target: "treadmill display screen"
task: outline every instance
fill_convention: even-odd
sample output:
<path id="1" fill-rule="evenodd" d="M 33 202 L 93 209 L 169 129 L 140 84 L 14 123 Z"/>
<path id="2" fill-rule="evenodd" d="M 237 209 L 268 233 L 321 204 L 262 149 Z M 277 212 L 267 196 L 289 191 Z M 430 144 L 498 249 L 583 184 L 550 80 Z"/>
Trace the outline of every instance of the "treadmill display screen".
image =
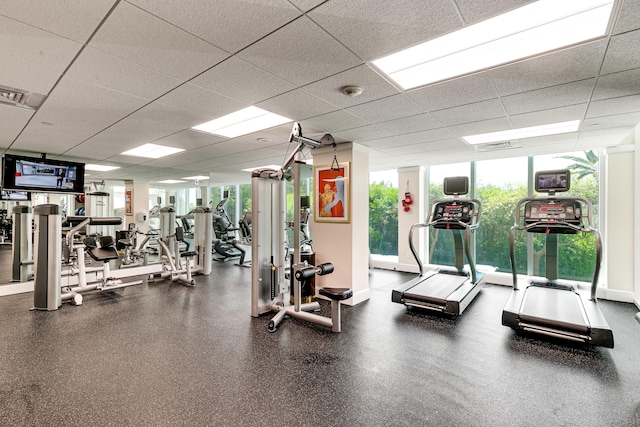
<path id="1" fill-rule="evenodd" d="M 569 224 L 580 227 L 582 215 L 580 202 L 576 200 L 546 200 L 534 200 L 527 203 L 525 210 L 525 221 L 527 224 L 542 223 L 539 227 L 534 227 L 528 230 L 533 232 L 572 233 L 576 231 L 571 228 L 565 226 Z M 551 224 L 554 228 L 548 228 Z"/>
<path id="2" fill-rule="evenodd" d="M 466 224 L 470 224 L 473 216 L 473 203 L 464 201 L 448 201 L 446 202 L 440 202 L 435 206 L 433 214 L 433 220 L 438 222 L 433 226 L 436 228 L 454 228 L 459 229 L 466 228 L 461 223 Z"/>

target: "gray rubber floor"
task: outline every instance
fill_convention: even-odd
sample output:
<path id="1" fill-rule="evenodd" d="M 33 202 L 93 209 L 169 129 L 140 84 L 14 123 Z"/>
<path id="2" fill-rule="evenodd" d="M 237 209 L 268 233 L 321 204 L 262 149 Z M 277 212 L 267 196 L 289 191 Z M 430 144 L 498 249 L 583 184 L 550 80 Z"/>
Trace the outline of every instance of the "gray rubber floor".
<path id="1" fill-rule="evenodd" d="M 0 297 L 0 426 L 228 426 L 625 426 L 640 425 L 640 324 L 634 321 L 635 305 L 601 301 L 601 306 L 615 334 L 615 349 L 588 348 L 519 336 L 500 323 L 501 311 L 511 289 L 498 286 L 486 286 L 462 317 L 456 319 L 433 316 L 391 302 L 391 289 L 411 276 L 395 272 L 375 270 L 370 274 L 371 300 L 353 307 L 343 307 L 343 332 L 338 335 L 295 319 L 286 319 L 274 334 L 267 331 L 269 316 L 254 319 L 250 315 L 250 270 L 216 262 L 212 276 L 198 276 L 196 289 L 165 282 L 145 284 L 111 293 L 87 295 L 82 306 L 65 305 L 56 312 L 31 312 L 32 294 Z M 329 304 L 323 302 L 323 312 L 329 313 Z"/>

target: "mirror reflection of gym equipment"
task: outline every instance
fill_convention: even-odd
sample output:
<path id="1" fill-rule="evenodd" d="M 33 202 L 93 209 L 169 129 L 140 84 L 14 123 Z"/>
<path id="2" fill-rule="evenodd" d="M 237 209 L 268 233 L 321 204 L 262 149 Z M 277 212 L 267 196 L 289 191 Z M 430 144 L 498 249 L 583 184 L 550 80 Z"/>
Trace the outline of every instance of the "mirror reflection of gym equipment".
<path id="1" fill-rule="evenodd" d="M 319 302 L 302 303 L 301 290 L 304 284 L 317 275 L 329 274 L 333 272 L 333 264 L 327 263 L 316 266 L 301 261 L 300 252 L 300 215 L 294 215 L 294 260 L 288 272 L 285 267 L 287 247 L 285 243 L 286 222 L 285 213 L 285 178 L 291 167 L 294 184 L 294 212 L 300 212 L 300 162 L 296 160 L 306 147 L 316 148 L 323 143 L 333 143 L 333 138 L 327 134 L 319 142 L 303 137 L 299 124 L 295 123 L 288 143 L 296 142 L 297 145 L 279 170 L 267 169 L 255 170 L 252 174 L 252 218 L 253 222 L 252 235 L 252 296 L 251 315 L 256 317 L 272 311 L 276 312 L 269 323 L 268 331 L 274 332 L 285 317 L 292 317 L 330 328 L 334 332 L 341 332 L 341 320 L 340 301 L 350 298 L 354 294 L 351 288 L 319 288 L 319 293 L 331 301 L 331 317 L 327 317 L 311 312 L 320 310 Z M 295 297 L 293 305 L 289 305 L 291 291 Z"/>
<path id="2" fill-rule="evenodd" d="M 429 215 L 424 223 L 417 223 L 412 226 L 409 233 L 409 246 L 419 268 L 419 276 L 393 290 L 392 301 L 412 307 L 453 315 L 460 315 L 479 293 L 484 277 L 483 272 L 477 272 L 474 260 L 470 251 L 471 234 L 480 225 L 481 205 L 477 199 L 461 198 L 468 193 L 469 182 L 468 177 L 450 177 L 444 179 L 444 194 L 454 197 L 438 199 L 431 203 Z M 414 232 L 419 229 L 430 227 L 441 230 L 451 230 L 454 238 L 455 264 L 453 268 L 441 266 L 425 274 L 423 265 L 413 243 Z M 468 262 L 468 267 L 464 266 L 463 250 Z M 464 237 L 460 234 L 464 231 Z"/>

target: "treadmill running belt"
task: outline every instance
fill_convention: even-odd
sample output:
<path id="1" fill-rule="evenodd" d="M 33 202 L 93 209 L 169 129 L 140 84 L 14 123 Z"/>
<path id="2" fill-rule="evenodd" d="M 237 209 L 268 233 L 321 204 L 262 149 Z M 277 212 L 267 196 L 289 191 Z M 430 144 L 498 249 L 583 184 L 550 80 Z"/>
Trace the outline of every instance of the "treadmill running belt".
<path id="1" fill-rule="evenodd" d="M 460 287 L 464 283 L 470 278 L 466 275 L 462 276 L 449 274 L 435 274 L 428 277 L 423 281 L 404 292 L 404 298 L 409 299 L 420 300 L 444 304 L 447 297 Z"/>
<path id="2" fill-rule="evenodd" d="M 541 325 L 588 334 L 590 326 L 584 310 L 580 296 L 574 292 L 565 290 L 532 286 L 526 288 L 526 293 L 520 309 L 519 317 L 521 322 Z"/>

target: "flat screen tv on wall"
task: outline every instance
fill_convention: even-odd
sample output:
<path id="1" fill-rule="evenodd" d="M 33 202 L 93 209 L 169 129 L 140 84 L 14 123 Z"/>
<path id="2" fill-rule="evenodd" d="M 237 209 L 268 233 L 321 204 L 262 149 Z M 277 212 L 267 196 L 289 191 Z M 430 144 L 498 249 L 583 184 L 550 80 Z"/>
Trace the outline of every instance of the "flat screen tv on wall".
<path id="1" fill-rule="evenodd" d="M 3 158 L 2 171 L 2 188 L 6 190 L 23 191 L 31 191 L 47 193 L 84 193 L 84 180 L 85 164 L 60 160 L 5 154 Z"/>

